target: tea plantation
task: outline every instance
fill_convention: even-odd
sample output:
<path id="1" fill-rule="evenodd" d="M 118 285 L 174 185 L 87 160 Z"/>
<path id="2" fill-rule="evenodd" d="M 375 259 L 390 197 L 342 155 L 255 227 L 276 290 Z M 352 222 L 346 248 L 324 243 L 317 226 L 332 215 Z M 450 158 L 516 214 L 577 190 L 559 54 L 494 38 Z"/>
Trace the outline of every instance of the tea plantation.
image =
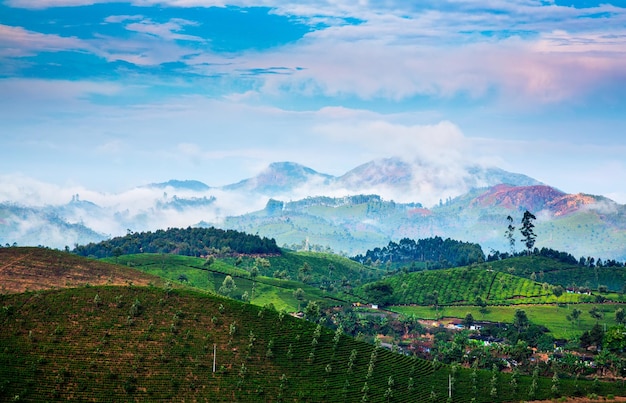
<path id="1" fill-rule="evenodd" d="M 510 388 L 510 375 L 498 374 L 493 394 L 492 373 L 479 371 L 474 377 L 469 369 L 452 371 L 450 367 L 402 355 L 350 338 L 321 326 L 274 310 L 186 290 L 176 290 L 151 287 L 124 287 L 103 286 L 33 292 L 2 296 L 0 316 L 0 399 L 18 401 L 268 401 L 344 402 L 349 401 L 447 401 L 451 373 L 453 401 L 464 402 L 512 401 L 527 398 L 531 379 L 522 376 L 516 388 Z M 576 390 L 615 393 L 612 385 L 562 379 L 560 393 L 571 394 Z M 550 379 L 539 378 L 535 397 L 550 397 Z M 215 373 L 213 366 L 215 348 Z"/>

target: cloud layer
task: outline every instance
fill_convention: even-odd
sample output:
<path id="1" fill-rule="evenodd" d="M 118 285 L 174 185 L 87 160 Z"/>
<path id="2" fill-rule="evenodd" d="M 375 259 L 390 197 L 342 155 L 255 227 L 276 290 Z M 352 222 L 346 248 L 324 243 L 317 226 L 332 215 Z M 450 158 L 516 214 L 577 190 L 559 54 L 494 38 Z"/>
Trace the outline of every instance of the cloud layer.
<path id="1" fill-rule="evenodd" d="M 470 164 L 497 165 L 512 171 L 524 173 L 569 192 L 604 193 L 626 202 L 620 174 L 624 173 L 626 86 L 626 9 L 616 3 L 554 2 L 527 0 L 481 2 L 465 0 L 412 2 L 270 1 L 136 0 L 124 3 L 94 0 L 10 0 L 0 5 L 0 94 L 0 116 L 4 129 L 0 142 L 0 173 L 15 178 L 27 177 L 59 186 L 49 197 L 66 199 L 76 186 L 117 195 L 137 185 L 171 179 L 199 179 L 217 187 L 255 174 L 273 161 L 295 161 L 336 176 L 372 159 L 396 156 L 438 167 L 427 175 L 441 175 L 441 180 L 463 179 L 463 168 Z M 21 201 L 28 192 L 10 186 L 4 192 Z"/>

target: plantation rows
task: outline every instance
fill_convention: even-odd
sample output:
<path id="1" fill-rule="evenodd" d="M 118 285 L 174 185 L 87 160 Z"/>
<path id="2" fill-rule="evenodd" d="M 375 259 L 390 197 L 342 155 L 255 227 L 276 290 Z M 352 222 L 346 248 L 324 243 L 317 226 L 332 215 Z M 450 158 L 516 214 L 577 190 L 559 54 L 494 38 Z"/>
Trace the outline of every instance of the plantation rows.
<path id="1" fill-rule="evenodd" d="M 364 397 L 369 401 L 447 401 L 449 367 L 402 355 L 352 339 L 341 334 L 271 309 L 264 309 L 230 300 L 186 292 L 149 288 L 90 287 L 85 288 L 5 296 L 0 301 L 0 400 L 15 399 L 26 401 L 61 400 L 138 401 L 192 400 L 197 401 L 361 401 Z M 520 400 L 525 398 L 531 380 L 521 377 L 518 391 L 510 391 L 508 375 L 498 374 L 498 396 L 490 396 L 489 373 L 478 372 L 476 381 L 470 378 L 470 371 L 461 369 L 454 374 L 453 402 L 468 402 L 475 396 L 479 402 Z M 541 380 L 537 398 L 549 396 L 549 387 Z M 216 345 L 216 372 L 213 372 L 213 345 Z"/>
<path id="2" fill-rule="evenodd" d="M 503 303 L 544 303 L 550 301 L 551 290 L 542 288 L 541 284 L 522 278 L 503 273 L 480 269 L 463 268 L 432 271 L 425 271 L 390 277 L 378 282 L 390 285 L 394 291 L 390 298 L 389 304 L 447 305 L 456 304 L 473 304 L 480 300 L 494 304 Z M 359 291 L 362 296 L 366 297 L 365 288 Z"/>
<path id="3" fill-rule="evenodd" d="M 550 284 L 560 284 L 564 286 L 572 286 L 587 287 L 593 289 L 597 289 L 599 285 L 606 285 L 610 291 L 621 291 L 626 280 L 626 268 L 614 266 L 610 267 L 590 267 L 573 264 L 564 263 L 556 260 L 541 256 L 532 256 L 530 257 L 518 257 L 486 263 L 481 267 L 491 267 L 495 270 L 500 271 L 505 271 L 518 276 L 529 278 L 534 274 L 538 282 L 546 282 Z"/>
<path id="4" fill-rule="evenodd" d="M 256 307 L 219 299 L 194 298 L 206 304 L 196 304 L 193 311 L 177 294 L 164 295 L 162 290 L 131 289 L 90 288 L 81 290 L 30 295 L 27 300 L 11 297 L 15 311 L 3 318 L 2 377 L 6 396 L 13 394 L 36 400 L 75 398 L 106 400 L 105 395 L 111 391 L 118 395 L 140 400 L 156 400 L 184 396 L 200 399 L 206 394 L 213 400 L 230 401 L 234 399 L 276 401 L 279 395 L 286 399 L 308 396 L 315 401 L 350 400 L 349 395 L 361 390 L 365 381 L 364 370 L 368 365 L 373 347 L 331 332 L 272 310 L 260 310 Z M 401 367 L 413 368 L 414 377 L 422 378 L 433 372 L 431 364 L 377 349 L 376 372 L 369 380 L 371 399 L 388 388 L 388 377 L 398 373 Z M 212 345 L 217 344 L 217 373 L 212 372 Z M 73 309 L 70 315 L 63 314 L 69 305 Z M 99 307 L 93 302 L 98 294 Z M 138 312 L 130 313 L 138 305 Z"/>
<path id="5" fill-rule="evenodd" d="M 307 300 L 316 300 L 322 307 L 335 305 L 344 302 L 323 293 L 319 288 L 303 284 L 299 282 L 268 277 L 258 276 L 253 278 L 247 270 L 240 268 L 248 263 L 253 264 L 253 259 L 245 258 L 243 263 L 239 268 L 219 260 L 217 260 L 208 267 L 204 263 L 205 259 L 175 255 L 137 254 L 120 256 L 117 263 L 127 265 L 139 270 L 168 279 L 176 283 L 183 283 L 189 286 L 217 293 L 227 275 L 231 275 L 235 281 L 237 288 L 228 296 L 240 300 L 245 293 L 250 301 L 257 305 L 273 304 L 277 309 L 286 309 L 290 311 L 303 310 Z M 306 301 L 298 301 L 292 293 L 299 288 L 303 288 Z M 353 263 L 347 259 L 342 260 Z M 325 272 L 329 269 L 325 268 Z"/>

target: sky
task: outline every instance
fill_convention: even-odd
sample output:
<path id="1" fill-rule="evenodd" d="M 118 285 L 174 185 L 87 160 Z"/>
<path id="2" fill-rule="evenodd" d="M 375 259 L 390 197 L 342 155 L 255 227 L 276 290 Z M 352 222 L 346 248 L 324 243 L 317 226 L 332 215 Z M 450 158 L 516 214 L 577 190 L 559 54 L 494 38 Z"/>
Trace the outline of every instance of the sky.
<path id="1" fill-rule="evenodd" d="M 98 0 L 2 0 L 0 6 L 0 186 L 28 195 L 36 189 L 89 189 L 101 192 L 120 192 L 139 185 L 176 179 L 197 179 L 211 186 L 223 186 L 255 175 L 273 161 L 294 161 L 323 173 L 339 176 L 367 161 L 394 156 L 441 166 L 487 165 L 527 175 L 569 193 L 601 194 L 626 204 L 626 0 L 581 1 L 491 0 L 360 1 L 202 0 L 136 0 L 129 2 Z"/>

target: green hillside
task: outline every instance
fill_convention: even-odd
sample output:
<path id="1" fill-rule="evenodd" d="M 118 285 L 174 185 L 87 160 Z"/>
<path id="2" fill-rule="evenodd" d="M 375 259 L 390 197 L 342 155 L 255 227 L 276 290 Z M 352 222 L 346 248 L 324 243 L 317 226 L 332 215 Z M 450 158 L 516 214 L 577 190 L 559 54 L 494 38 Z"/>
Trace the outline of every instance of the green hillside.
<path id="1" fill-rule="evenodd" d="M 107 258 L 102 260 L 134 268 L 153 275 L 159 276 L 174 282 L 211 292 L 218 292 L 227 276 L 232 276 L 237 288 L 228 296 L 238 299 L 246 299 L 254 304 L 262 306 L 271 303 L 278 309 L 284 309 L 291 312 L 303 309 L 309 301 L 317 301 L 322 308 L 357 301 L 354 296 L 346 292 L 351 288 L 352 284 L 379 278 L 383 271 L 363 266 L 349 259 L 330 254 L 307 252 L 297 252 L 283 251 L 282 255 L 257 258 L 250 256 L 216 258 L 210 265 L 205 264 L 207 259 L 168 254 L 147 254 L 123 255 L 116 258 Z M 300 288 L 304 293 L 297 298 L 293 293 Z M 253 275 L 254 270 L 259 272 Z"/>
<path id="2" fill-rule="evenodd" d="M 498 374 L 494 384 L 490 372 L 479 372 L 474 381 L 469 370 L 459 370 L 398 354 L 352 339 L 309 322 L 274 311 L 218 297 L 188 291 L 154 288 L 105 286 L 46 291 L 2 296 L 0 313 L 0 399 L 18 401 L 70 400 L 79 401 L 279 401 L 342 402 L 367 401 L 447 401 L 449 374 L 454 378 L 453 398 L 455 402 L 468 402 L 475 398 L 477 402 L 519 401 L 527 397 L 531 379 L 521 376 L 517 389 L 510 388 L 510 375 Z M 573 394 L 576 382 L 581 393 L 619 394 L 619 385 L 601 384 L 594 387 L 591 382 L 561 379 L 562 394 Z M 536 398 L 546 398 L 551 395 L 549 378 L 539 378 Z M 216 365 L 213 373 L 214 345 Z M 493 385 L 498 393 L 492 394 Z"/>
<path id="3" fill-rule="evenodd" d="M 390 305 L 410 304 L 423 305 L 473 305 L 482 302 L 489 304 L 513 304 L 571 302 L 579 302 L 585 296 L 577 294 L 564 294 L 557 298 L 554 294 L 551 287 L 546 287 L 540 283 L 506 273 L 492 270 L 488 270 L 483 267 L 467 267 L 451 269 L 426 271 L 395 275 L 373 283 L 368 284 L 357 289 L 355 294 L 374 303 L 380 303 Z M 382 297 L 376 293 L 382 288 L 384 292 L 382 296 L 385 301 L 376 301 L 372 298 Z"/>
<path id="4" fill-rule="evenodd" d="M 565 287 L 586 287 L 596 291 L 602 284 L 612 291 L 622 292 L 626 284 L 626 267 L 589 267 L 564 263 L 557 260 L 542 256 L 521 256 L 485 263 L 481 267 L 488 267 L 492 269 L 528 278 L 535 277 L 537 281 L 553 284 L 559 284 Z"/>

